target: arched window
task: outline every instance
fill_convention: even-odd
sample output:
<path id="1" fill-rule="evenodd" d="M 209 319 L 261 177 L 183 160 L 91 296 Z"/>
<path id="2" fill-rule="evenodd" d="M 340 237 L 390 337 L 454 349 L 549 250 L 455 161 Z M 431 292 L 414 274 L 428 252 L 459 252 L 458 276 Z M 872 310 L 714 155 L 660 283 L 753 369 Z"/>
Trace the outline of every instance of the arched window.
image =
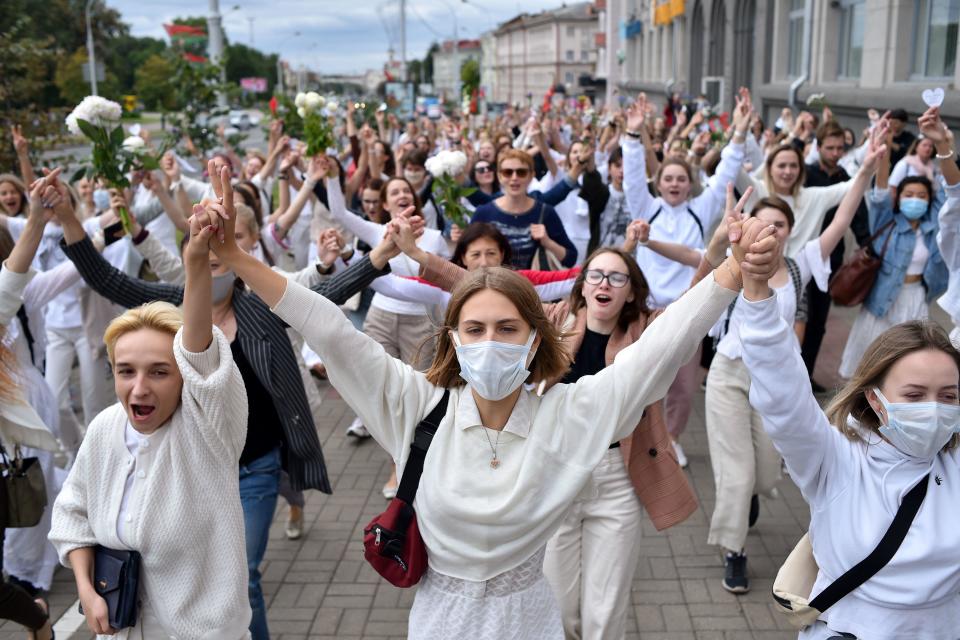
<path id="1" fill-rule="evenodd" d="M 710 41 L 708 67 L 709 76 L 724 76 L 725 50 L 726 19 L 725 0 L 715 0 L 712 8 L 710 26 Z"/>

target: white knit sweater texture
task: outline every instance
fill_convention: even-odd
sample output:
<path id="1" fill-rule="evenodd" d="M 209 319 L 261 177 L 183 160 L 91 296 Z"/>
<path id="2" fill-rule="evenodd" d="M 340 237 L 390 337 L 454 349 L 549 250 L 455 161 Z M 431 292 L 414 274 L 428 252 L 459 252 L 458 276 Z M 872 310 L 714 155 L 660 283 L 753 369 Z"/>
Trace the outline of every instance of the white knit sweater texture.
<path id="1" fill-rule="evenodd" d="M 251 616 L 247 590 L 248 575 L 238 472 L 239 459 L 246 437 L 248 404 L 243 379 L 232 359 L 228 339 L 214 326 L 211 346 L 202 353 L 187 352 L 182 343 L 182 329 L 174 339 L 174 355 L 184 380 L 180 405 L 165 426 L 144 488 L 142 501 L 132 506 L 133 521 L 125 527 L 125 536 L 133 540 L 132 547 L 142 554 L 141 591 L 169 635 L 182 640 L 209 639 L 233 640 L 245 637 Z M 104 410 L 91 422 L 74 465 L 54 506 L 52 528 L 49 536 L 66 567 L 70 550 L 99 544 L 112 549 L 129 549 L 117 538 L 117 523 L 128 467 L 133 459 L 123 443 L 127 416 L 120 402 Z M 126 638 L 127 632 L 111 637 Z"/>

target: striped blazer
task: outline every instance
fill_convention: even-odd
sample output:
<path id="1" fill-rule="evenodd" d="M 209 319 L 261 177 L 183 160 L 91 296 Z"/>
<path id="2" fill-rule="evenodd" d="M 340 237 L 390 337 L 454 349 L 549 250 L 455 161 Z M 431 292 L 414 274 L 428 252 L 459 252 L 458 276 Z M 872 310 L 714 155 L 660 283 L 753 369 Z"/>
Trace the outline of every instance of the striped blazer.
<path id="1" fill-rule="evenodd" d="M 282 424 L 285 447 L 284 464 L 294 489 L 318 489 L 326 493 L 332 493 L 319 439 L 307 399 L 296 359 L 286 331 L 287 325 L 257 296 L 239 285 L 233 294 L 233 307 L 237 323 L 237 335 L 242 351 L 264 388 L 269 391 Z M 181 306 L 183 297 L 183 286 L 142 280 L 129 276 L 115 268 L 98 253 L 88 237 L 78 243 L 60 245 L 88 285 L 96 292 L 115 303 L 127 308 L 158 300 Z M 339 306 L 387 270 L 377 270 L 365 256 L 352 266 L 312 288 Z"/>

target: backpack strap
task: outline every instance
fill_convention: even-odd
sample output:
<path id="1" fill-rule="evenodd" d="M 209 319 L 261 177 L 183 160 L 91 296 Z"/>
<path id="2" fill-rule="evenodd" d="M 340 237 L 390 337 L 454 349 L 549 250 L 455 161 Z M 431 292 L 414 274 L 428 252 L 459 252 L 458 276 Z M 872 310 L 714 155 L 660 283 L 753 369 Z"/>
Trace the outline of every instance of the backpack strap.
<path id="1" fill-rule="evenodd" d="M 418 488 L 425 458 L 428 449 L 442 419 L 446 412 L 450 393 L 449 389 L 445 389 L 442 398 L 426 417 L 417 425 L 410 449 L 410 453 L 400 481 L 396 497 L 410 505 L 413 504 Z"/>
<path id="2" fill-rule="evenodd" d="M 797 304 L 799 305 L 803 291 L 802 278 L 799 267 L 796 261 L 790 257 L 786 257 L 785 262 L 794 288 Z"/>
<path id="3" fill-rule="evenodd" d="M 906 494 L 891 524 L 874 550 L 864 559 L 846 572 L 815 597 L 808 605 L 822 613 L 864 583 L 890 562 L 901 545 L 927 493 L 930 474 L 927 474 Z"/>
<path id="4" fill-rule="evenodd" d="M 689 215 L 692 217 L 700 232 L 701 238 L 704 239 L 705 237 L 704 231 L 702 223 L 699 218 L 689 205 L 686 209 Z M 652 226 L 654 222 L 661 213 L 663 209 L 662 204 L 648 221 L 648 224 Z"/>

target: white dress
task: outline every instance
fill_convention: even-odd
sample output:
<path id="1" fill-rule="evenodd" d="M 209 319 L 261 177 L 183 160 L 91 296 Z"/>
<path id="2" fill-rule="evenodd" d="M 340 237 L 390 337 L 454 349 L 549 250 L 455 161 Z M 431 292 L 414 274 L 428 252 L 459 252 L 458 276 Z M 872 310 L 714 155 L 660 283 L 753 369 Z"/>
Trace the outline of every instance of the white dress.
<path id="1" fill-rule="evenodd" d="M 849 337 L 842 356 L 839 373 L 842 378 L 850 378 L 854 373 L 863 355 L 869 346 L 880 334 L 897 324 L 915 320 L 926 320 L 929 316 L 929 306 L 926 301 L 926 291 L 921 281 L 903 284 L 894 302 L 883 317 L 878 317 L 862 306 L 851 329 Z M 929 256 L 929 252 L 918 229 L 914 254 L 906 275 L 922 275 L 927 260 Z"/>

